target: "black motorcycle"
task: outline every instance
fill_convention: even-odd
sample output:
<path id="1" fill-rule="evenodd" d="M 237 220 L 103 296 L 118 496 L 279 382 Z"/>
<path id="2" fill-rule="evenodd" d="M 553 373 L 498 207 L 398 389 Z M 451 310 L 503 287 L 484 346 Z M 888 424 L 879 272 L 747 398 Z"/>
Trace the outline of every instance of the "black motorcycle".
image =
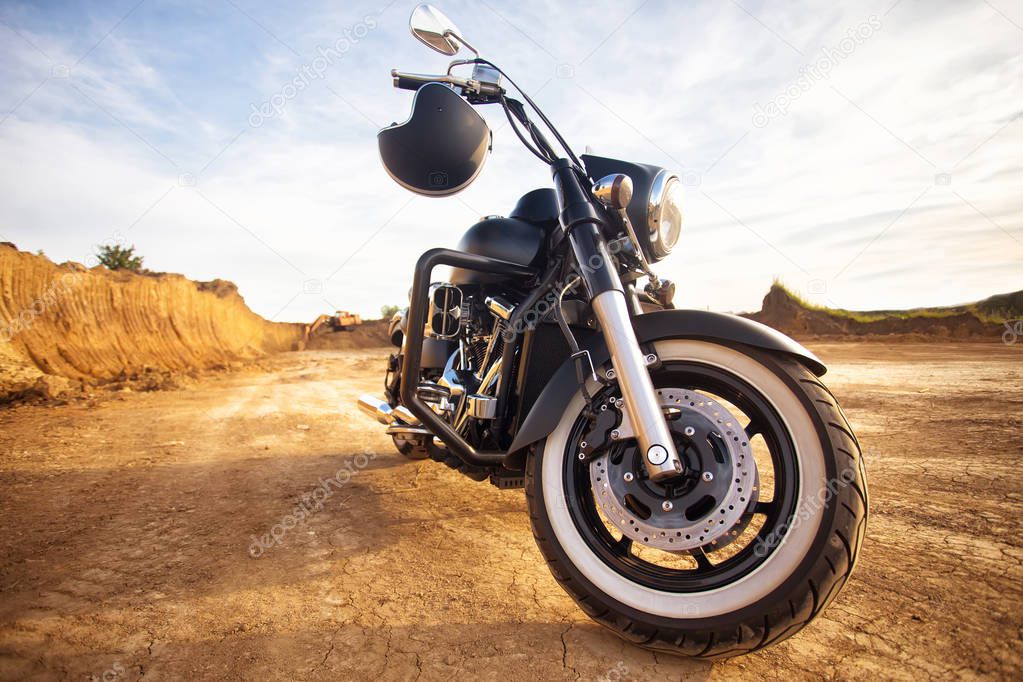
<path id="1" fill-rule="evenodd" d="M 431 249 L 416 263 L 409 308 L 391 320 L 391 342 L 400 349 L 390 357 L 385 380 L 386 401 L 363 396 L 359 407 L 383 423 L 403 456 L 438 460 L 468 476 L 504 489 L 524 487 L 534 534 L 554 576 L 587 614 L 624 638 L 645 647 L 699 657 L 724 657 L 756 650 L 791 636 L 823 611 L 850 576 L 865 532 L 867 493 L 860 447 L 833 394 L 819 381 L 826 368 L 814 354 L 776 330 L 737 316 L 673 308 L 674 284 L 656 276 L 650 265 L 669 255 L 682 234 L 681 181 L 664 168 L 590 155 L 577 156 L 536 104 L 497 66 L 481 56 L 438 9 L 422 4 L 411 14 L 411 32 L 421 42 L 450 57 L 465 47 L 473 58 L 454 60 L 444 76 L 392 72 L 395 87 L 416 91 L 410 119 L 378 133 L 382 162 L 394 180 L 417 194 L 448 197 L 476 178 L 491 148 L 491 131 L 473 106 L 499 105 L 524 146 L 550 168 L 554 186 L 525 193 L 507 217 L 489 216 L 468 229 L 457 250 Z M 431 274 L 437 266 L 451 266 L 450 281 L 435 283 Z M 472 67 L 471 78 L 454 75 L 458 67 Z"/>

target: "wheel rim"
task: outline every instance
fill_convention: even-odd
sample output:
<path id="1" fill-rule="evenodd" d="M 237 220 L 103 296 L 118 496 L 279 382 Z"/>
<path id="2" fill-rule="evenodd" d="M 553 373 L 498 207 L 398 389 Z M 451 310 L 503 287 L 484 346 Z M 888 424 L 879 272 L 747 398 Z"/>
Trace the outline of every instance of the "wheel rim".
<path id="1" fill-rule="evenodd" d="M 719 367 L 688 361 L 667 361 L 652 376 L 656 388 L 681 388 L 722 400 L 732 407 L 737 418 L 741 413 L 749 441 L 760 440 L 758 464 L 769 464 L 770 492 L 765 495 L 763 481 L 758 481 L 761 497 L 743 523 L 744 532 L 736 536 L 725 549 L 708 544 L 685 555 L 665 553 L 628 538 L 603 516 L 594 495 L 588 463 L 574 456 L 587 426 L 587 420 L 581 414 L 571 430 L 563 457 L 565 496 L 572 521 L 588 546 L 614 572 L 642 586 L 665 592 L 703 592 L 726 586 L 750 574 L 767 561 L 784 534 L 784 529 L 792 518 L 798 502 L 799 469 L 794 445 L 783 420 L 766 397 L 745 380 Z M 629 453 L 628 446 L 618 446 L 621 460 L 633 459 L 636 476 L 643 475 L 641 458 Z M 612 387 L 598 395 L 599 400 L 614 396 Z"/>

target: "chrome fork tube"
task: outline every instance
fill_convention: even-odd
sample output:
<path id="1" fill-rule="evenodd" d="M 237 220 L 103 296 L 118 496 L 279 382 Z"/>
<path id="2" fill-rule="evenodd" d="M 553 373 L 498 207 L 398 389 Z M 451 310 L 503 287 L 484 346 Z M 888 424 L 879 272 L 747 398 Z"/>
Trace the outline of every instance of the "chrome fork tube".
<path id="1" fill-rule="evenodd" d="M 658 400 L 637 338 L 633 329 L 624 292 L 617 290 L 608 290 L 596 296 L 592 301 L 592 306 L 608 345 L 626 408 L 634 426 L 641 450 L 645 455 L 643 460 L 650 478 L 656 482 L 678 475 L 683 468 Z"/>
<path id="2" fill-rule="evenodd" d="M 634 332 L 622 282 L 607 246 L 601 228 L 605 221 L 581 175 L 568 159 L 559 159 L 551 166 L 560 211 L 559 222 L 570 240 L 577 264 L 608 347 L 628 414 L 632 421 L 650 479 L 660 481 L 680 474 L 683 468 L 658 400 L 637 338 Z"/>

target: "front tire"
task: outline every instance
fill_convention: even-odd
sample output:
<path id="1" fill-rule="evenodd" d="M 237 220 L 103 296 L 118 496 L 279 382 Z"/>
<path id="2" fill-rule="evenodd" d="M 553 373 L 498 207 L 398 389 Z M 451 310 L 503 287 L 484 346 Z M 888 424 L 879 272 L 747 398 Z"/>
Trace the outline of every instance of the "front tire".
<path id="1" fill-rule="evenodd" d="M 652 564 L 650 549 L 623 536 L 616 539 L 610 521 L 601 529 L 585 480 L 581 484 L 576 459 L 584 402 L 580 393 L 571 400 L 559 425 L 526 461 L 526 495 L 535 538 L 554 576 L 588 615 L 628 640 L 645 647 L 694 657 L 721 658 L 757 650 L 787 638 L 812 621 L 839 592 L 853 569 L 865 529 L 867 510 L 865 472 L 857 441 L 833 395 L 807 369 L 790 358 L 745 347 L 731 347 L 695 340 L 665 340 L 654 344 L 662 366 L 652 374 L 656 386 L 685 384 L 686 391 L 701 391 L 701 377 L 734 404 L 746 406 L 773 433 L 763 436 L 771 471 L 772 501 L 764 503 L 763 519 L 733 542 L 749 542 L 716 564 L 711 561 L 722 550 L 708 546 L 691 552 L 695 568 L 671 552 Z M 765 487 L 763 467 L 758 486 Z"/>

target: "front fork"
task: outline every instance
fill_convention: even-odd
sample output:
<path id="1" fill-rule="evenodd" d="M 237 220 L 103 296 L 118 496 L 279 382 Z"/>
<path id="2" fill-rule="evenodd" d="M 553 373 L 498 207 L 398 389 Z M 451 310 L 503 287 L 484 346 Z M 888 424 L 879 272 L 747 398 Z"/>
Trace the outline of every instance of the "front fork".
<path id="1" fill-rule="evenodd" d="M 561 226 L 568 235 L 595 314 L 607 343 L 624 401 L 644 456 L 643 460 L 651 480 L 661 481 L 682 474 L 683 467 L 664 417 L 646 365 L 645 358 L 633 328 L 623 284 L 609 253 L 600 227 L 604 222 L 578 172 L 567 160 L 561 159 L 552 166 L 559 202 Z"/>

